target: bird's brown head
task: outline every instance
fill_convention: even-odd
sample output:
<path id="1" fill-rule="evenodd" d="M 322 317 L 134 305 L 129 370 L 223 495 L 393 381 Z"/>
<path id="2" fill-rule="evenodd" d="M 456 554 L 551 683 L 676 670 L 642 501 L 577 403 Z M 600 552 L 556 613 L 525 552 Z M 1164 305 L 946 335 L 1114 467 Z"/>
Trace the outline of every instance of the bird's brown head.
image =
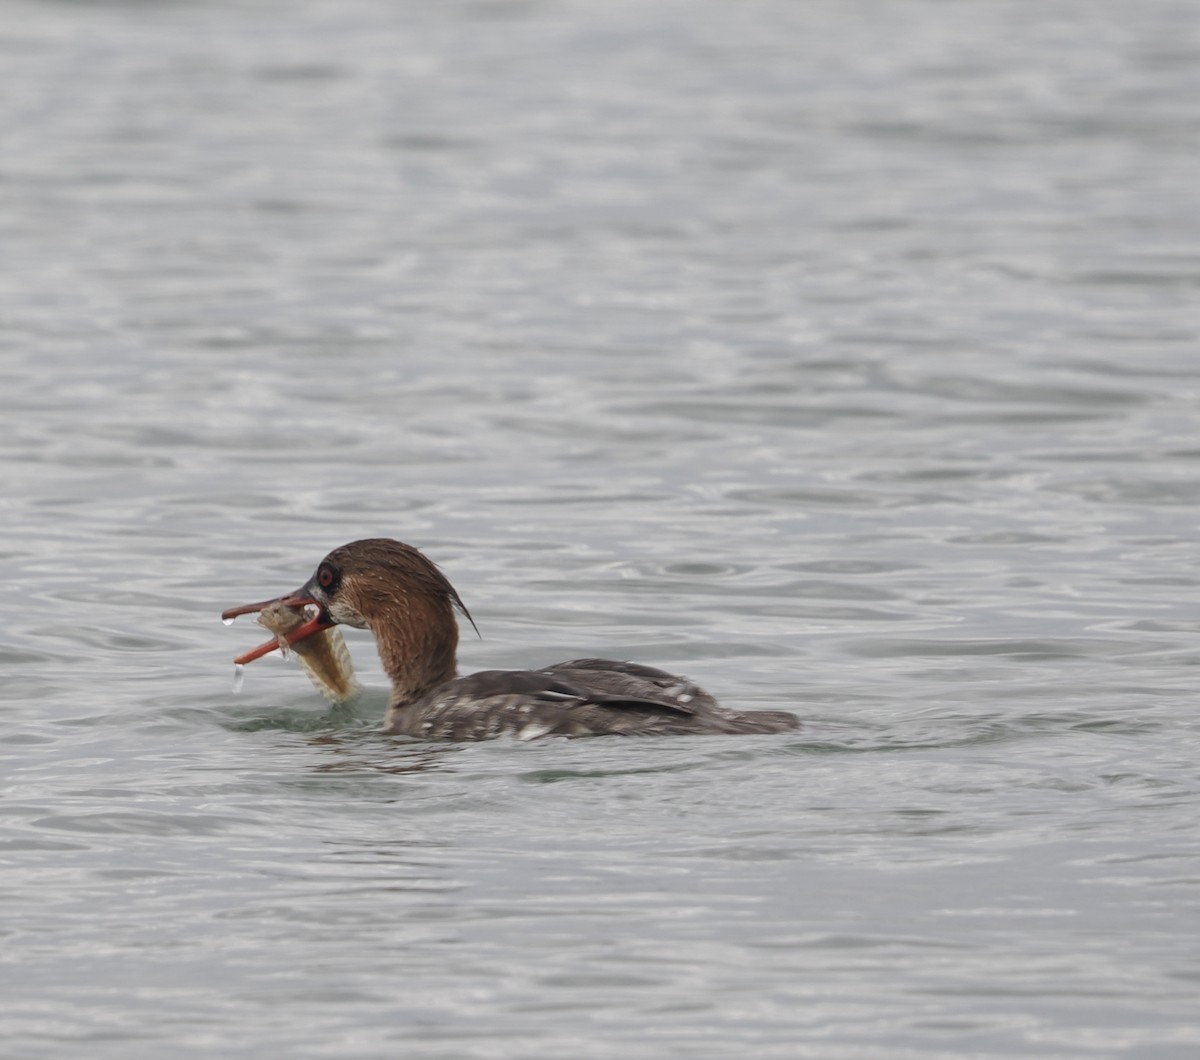
<path id="1" fill-rule="evenodd" d="M 355 541 L 334 550 L 322 560 L 313 576 L 300 592 L 314 602 L 336 623 L 371 629 L 378 637 L 381 624 L 399 619 L 410 622 L 447 616 L 453 625 L 453 611 L 456 607 L 474 625 L 473 621 L 454 588 L 439 568 L 416 548 L 392 539 L 378 538 Z"/>

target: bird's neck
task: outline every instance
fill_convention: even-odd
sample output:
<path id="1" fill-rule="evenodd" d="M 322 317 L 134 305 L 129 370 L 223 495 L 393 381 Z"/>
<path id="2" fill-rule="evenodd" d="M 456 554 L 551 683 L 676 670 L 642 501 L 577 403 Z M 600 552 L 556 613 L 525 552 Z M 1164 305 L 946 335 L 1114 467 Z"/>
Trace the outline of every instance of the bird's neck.
<path id="1" fill-rule="evenodd" d="M 457 625 L 449 602 L 422 598 L 401 598 L 367 623 L 375 637 L 382 665 L 392 684 L 390 708 L 394 710 L 418 699 L 457 675 L 456 653 L 458 638 Z"/>

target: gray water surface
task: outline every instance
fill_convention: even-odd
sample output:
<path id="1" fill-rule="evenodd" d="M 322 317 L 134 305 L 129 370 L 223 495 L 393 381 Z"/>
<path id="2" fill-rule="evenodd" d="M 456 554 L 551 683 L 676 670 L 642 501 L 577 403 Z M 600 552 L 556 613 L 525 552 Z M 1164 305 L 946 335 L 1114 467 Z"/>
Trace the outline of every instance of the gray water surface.
<path id="1" fill-rule="evenodd" d="M 0 471 L 6 623 L 0 638 L 0 1055 L 16 1058 L 307 1057 L 1189 1057 L 1200 1054 L 1200 729 L 1196 711 L 1200 487 L 1200 20 L 1188 2 L 633 2 L 0 3 Z M 256 662 L 234 695 L 230 658 L 258 640 L 252 624 L 220 625 L 222 608 L 295 587 L 332 546 L 373 534 L 403 538 L 442 564 L 480 625 L 459 652 L 465 671 L 599 654 L 674 667 L 736 707 L 795 710 L 804 728 L 782 737 L 421 745 L 378 735 L 388 691 L 367 635 L 348 635 L 368 692 L 353 708 L 330 710 L 290 662 Z"/>

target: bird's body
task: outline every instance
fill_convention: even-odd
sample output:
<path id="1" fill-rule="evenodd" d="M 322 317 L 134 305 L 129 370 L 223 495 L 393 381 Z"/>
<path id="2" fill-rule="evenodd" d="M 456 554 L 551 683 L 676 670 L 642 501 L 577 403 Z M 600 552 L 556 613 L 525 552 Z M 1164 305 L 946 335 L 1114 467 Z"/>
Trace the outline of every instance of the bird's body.
<path id="1" fill-rule="evenodd" d="M 225 618 L 281 603 L 289 607 L 317 607 L 316 617 L 286 636 L 292 644 L 339 623 L 371 629 L 393 689 L 384 728 L 387 733 L 439 740 L 477 740 L 505 736 L 527 739 L 551 736 L 779 733 L 799 727 L 795 715 L 780 711 L 736 711 L 721 707 L 712 696 L 683 677 L 640 664 L 592 658 L 568 661 L 536 670 L 491 670 L 458 677 L 456 655 L 458 636 L 455 608 L 471 619 L 456 591 L 438 568 L 417 549 L 390 539 L 365 539 L 331 551 L 305 586 L 291 595 L 226 611 Z"/>

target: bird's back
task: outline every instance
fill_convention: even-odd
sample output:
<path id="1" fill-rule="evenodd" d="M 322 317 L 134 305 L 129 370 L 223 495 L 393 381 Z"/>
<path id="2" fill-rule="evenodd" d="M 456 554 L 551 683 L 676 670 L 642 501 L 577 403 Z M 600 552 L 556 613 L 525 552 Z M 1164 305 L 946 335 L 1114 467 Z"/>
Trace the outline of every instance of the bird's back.
<path id="1" fill-rule="evenodd" d="M 767 734 L 793 730 L 800 725 L 795 715 L 780 711 L 742 712 L 722 708 L 711 695 L 686 678 L 640 664 L 600 659 L 576 659 L 537 670 L 485 671 L 448 681 L 417 701 L 391 710 L 385 727 L 387 732 L 436 739 L 475 740 L 506 736 L 527 740 L 546 736 L 716 734 Z"/>

